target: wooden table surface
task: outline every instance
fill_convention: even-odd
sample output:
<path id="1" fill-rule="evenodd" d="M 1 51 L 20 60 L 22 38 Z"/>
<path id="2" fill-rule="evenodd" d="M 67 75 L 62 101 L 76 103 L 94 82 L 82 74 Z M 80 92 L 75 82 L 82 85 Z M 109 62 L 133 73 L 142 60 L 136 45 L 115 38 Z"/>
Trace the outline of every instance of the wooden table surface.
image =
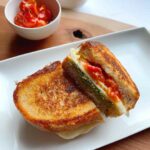
<path id="1" fill-rule="evenodd" d="M 127 138 L 114 143 L 99 149 L 100 150 L 150 150 L 150 129 L 148 129 L 141 132 Z M 133 27 L 133 26 L 128 25 L 121 23 L 108 19 L 100 17 L 93 17 L 92 20 L 93 23 L 95 23 L 94 28 L 96 28 L 97 33 L 95 33 L 95 31 L 91 33 L 91 36 L 94 36 L 98 34 L 103 34 L 111 32 L 118 31 L 126 29 Z M 1 39 L 0 37 L 0 46 L 1 50 L 0 55 L 0 60 L 17 55 L 24 53 L 26 53 L 24 52 L 22 52 L 16 51 L 12 53 L 12 52 L 10 53 L 9 47 L 10 46 L 5 44 L 6 40 L 4 42 L 2 37 Z M 66 10 L 63 14 L 66 18 L 72 17 L 73 14 L 75 17 L 79 17 L 80 16 L 79 20 L 84 21 L 86 22 L 88 15 L 78 13 L 78 15 L 77 16 L 75 12 L 69 12 L 69 14 Z M 44 48 L 48 46 L 52 46 L 60 44 L 62 44 L 61 42 L 59 43 L 51 43 L 51 39 L 50 39 L 46 41 L 43 42 L 48 44 L 43 44 L 39 49 Z M 39 48 L 38 45 L 29 43 L 32 45 L 32 49 L 31 51 L 38 50 L 37 47 Z M 0 6 L 5 6 L 7 0 L 0 0 Z M 3 23 L 4 22 L 0 23 L 0 31 L 2 34 L 1 30 L 3 26 L 4 29 Z M 67 37 L 66 43 L 67 42 L 70 40 L 70 41 L 74 41 L 76 39 L 71 39 L 71 40 Z M 12 32 L 10 28 L 9 32 L 10 30 L 9 34 L 12 33 L 11 36 L 14 36 L 13 30 Z M 96 23 L 102 26 L 101 27 L 100 29 L 99 29 L 96 24 Z M 17 42 L 12 46 L 16 46 L 17 49 L 18 47 Z M 87 28 L 87 25 L 86 27 L 84 23 L 83 25 L 82 23 L 83 27 Z M 5 20 L 2 19 L 0 22 Z M 27 52 L 31 52 L 30 51 L 26 51 L 27 54 Z"/>

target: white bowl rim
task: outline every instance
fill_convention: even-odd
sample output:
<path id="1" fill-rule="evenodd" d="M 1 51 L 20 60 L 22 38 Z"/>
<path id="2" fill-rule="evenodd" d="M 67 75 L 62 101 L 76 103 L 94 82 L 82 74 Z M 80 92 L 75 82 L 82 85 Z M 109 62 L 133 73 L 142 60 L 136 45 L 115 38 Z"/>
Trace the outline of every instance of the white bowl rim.
<path id="1" fill-rule="evenodd" d="M 39 27 L 32 28 L 28 28 L 17 25 L 12 21 L 9 20 L 6 14 L 6 12 L 8 5 L 14 0 L 9 0 L 6 5 L 4 11 L 5 16 L 8 22 L 14 26 L 16 26 L 18 28 L 25 30 L 40 30 L 38 29 L 46 28 L 46 27 L 51 25 L 52 24 L 57 21 L 57 18 L 58 20 L 61 14 L 61 6 L 59 1 L 57 0 L 55 0 L 59 8 L 59 11 L 57 16 L 55 16 L 57 17 L 53 19 L 55 20 L 53 20 L 46 25 Z"/>

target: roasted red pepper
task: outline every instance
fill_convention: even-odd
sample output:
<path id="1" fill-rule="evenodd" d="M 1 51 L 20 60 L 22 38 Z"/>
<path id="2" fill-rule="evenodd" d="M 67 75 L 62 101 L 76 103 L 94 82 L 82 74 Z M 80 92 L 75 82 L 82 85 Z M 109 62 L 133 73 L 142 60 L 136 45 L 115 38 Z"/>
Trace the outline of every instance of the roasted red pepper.
<path id="1" fill-rule="evenodd" d="M 103 82 L 105 81 L 105 79 L 102 72 L 101 68 L 96 67 L 89 64 L 86 64 L 85 67 L 88 72 L 93 79 Z"/>
<path id="2" fill-rule="evenodd" d="M 109 89 L 105 92 L 114 100 L 118 99 L 117 98 L 117 97 L 120 98 L 121 98 L 121 93 L 120 95 L 119 89 L 117 83 L 111 78 L 113 77 L 111 77 L 104 72 L 102 68 L 98 66 L 99 67 L 89 64 L 90 63 L 85 63 L 85 65 L 84 66 L 86 70 L 92 78 L 93 79 L 98 83 L 98 81 L 100 81 Z"/>
<path id="3" fill-rule="evenodd" d="M 36 1 L 37 0 L 24 0 L 20 3 L 19 7 L 20 11 L 17 14 L 14 20 L 15 24 L 16 24 L 23 27 L 31 28 L 43 26 L 49 23 L 52 19 L 52 14 L 50 10 L 46 7 L 46 5 L 42 4 L 44 5 L 38 5 Z"/>

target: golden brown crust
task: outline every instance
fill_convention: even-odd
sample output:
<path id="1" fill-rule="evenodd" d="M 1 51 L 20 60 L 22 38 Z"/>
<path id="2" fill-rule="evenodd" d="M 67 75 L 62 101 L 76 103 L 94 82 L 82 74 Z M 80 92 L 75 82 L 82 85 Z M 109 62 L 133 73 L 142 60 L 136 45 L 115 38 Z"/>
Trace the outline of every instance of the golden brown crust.
<path id="1" fill-rule="evenodd" d="M 94 41 L 90 41 L 83 43 L 80 47 L 81 49 L 79 53 L 86 59 L 91 62 L 101 66 L 105 71 L 108 74 L 116 81 L 119 86 L 121 92 L 123 96 L 123 101 L 127 109 L 128 110 L 134 107 L 135 104 L 139 97 L 139 92 L 135 84 L 126 70 L 121 64 L 119 60 L 112 54 L 106 46 L 98 42 Z"/>
<path id="2" fill-rule="evenodd" d="M 27 121 L 36 126 L 42 129 L 50 131 L 62 131 L 75 129 L 85 124 L 89 124 L 93 122 L 101 122 L 102 118 L 99 111 L 95 106 L 92 101 L 80 92 L 72 83 L 69 79 L 64 76 L 62 68 L 61 63 L 57 61 L 49 65 L 33 74 L 22 81 L 18 83 L 13 95 L 15 104 L 18 109 L 22 114 Z"/>
<path id="3" fill-rule="evenodd" d="M 39 127 L 47 131 L 52 131 L 56 132 L 67 131 L 71 130 L 76 129 L 81 126 L 82 126 L 96 122 L 98 123 L 102 122 L 102 117 L 101 119 L 97 110 L 97 108 L 94 109 L 86 113 L 82 116 L 78 116 L 73 118 L 67 119 L 68 118 L 55 121 L 43 120 L 37 120 L 33 119 L 31 120 L 27 120 L 32 124 L 34 124 Z"/>
<path id="4" fill-rule="evenodd" d="M 25 79 L 22 81 L 18 83 L 17 82 L 17 86 L 13 94 L 15 104 L 17 99 L 18 101 L 18 95 L 17 97 L 18 90 L 19 90 L 21 85 L 27 82 L 32 81 L 32 79 L 36 78 L 36 76 L 41 75 L 48 72 L 50 73 L 56 69 L 58 65 L 62 64 L 58 61 L 55 61 L 57 62 L 50 64 L 52 65 L 45 66 L 43 69 L 39 70 Z"/>

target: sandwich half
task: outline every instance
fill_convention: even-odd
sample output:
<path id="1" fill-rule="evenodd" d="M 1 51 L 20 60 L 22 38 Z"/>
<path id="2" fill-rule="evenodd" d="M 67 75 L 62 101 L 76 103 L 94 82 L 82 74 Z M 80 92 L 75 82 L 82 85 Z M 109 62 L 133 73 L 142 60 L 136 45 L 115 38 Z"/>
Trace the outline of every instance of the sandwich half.
<path id="1" fill-rule="evenodd" d="M 74 138 L 79 135 L 86 133 L 103 121 L 103 117 L 101 115 L 100 110 L 96 106 L 91 99 L 82 93 L 72 82 L 69 78 L 64 75 L 61 62 L 57 61 L 53 63 L 36 72 L 22 81 L 18 83 L 13 95 L 15 104 L 18 109 L 26 120 L 33 125 L 43 130 L 47 131 L 51 131 L 57 134 L 61 137 L 65 139 L 70 139 Z"/>
<path id="2" fill-rule="evenodd" d="M 135 84 L 126 70 L 121 64 L 117 58 L 113 55 L 107 47 L 100 43 L 95 41 L 89 41 L 82 44 L 76 49 L 71 49 L 71 51 L 70 55 L 65 58 L 63 62 L 63 67 L 65 71 L 73 80 L 79 88 L 91 98 L 93 99 L 95 103 L 106 116 L 119 116 L 127 112 L 134 107 L 139 97 L 139 92 Z"/>

